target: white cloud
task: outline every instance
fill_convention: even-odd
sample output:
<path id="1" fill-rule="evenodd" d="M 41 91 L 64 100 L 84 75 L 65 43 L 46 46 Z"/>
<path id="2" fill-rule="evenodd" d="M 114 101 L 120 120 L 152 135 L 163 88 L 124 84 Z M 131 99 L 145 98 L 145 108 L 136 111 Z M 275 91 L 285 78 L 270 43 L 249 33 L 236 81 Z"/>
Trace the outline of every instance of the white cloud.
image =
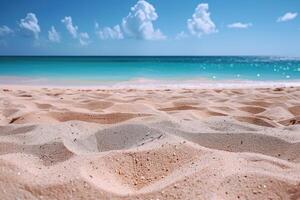
<path id="1" fill-rule="evenodd" d="M 33 34 L 36 40 L 37 39 L 39 38 L 39 34 L 41 31 L 40 27 L 38 23 L 38 20 L 35 14 L 33 13 L 28 13 L 26 17 L 20 21 L 19 25 L 21 29 L 25 31 L 25 34 Z"/>
<path id="2" fill-rule="evenodd" d="M 131 9 L 127 17 L 123 18 L 122 23 L 122 28 L 124 36 L 133 38 L 149 40 L 156 40 L 163 39 L 167 38 L 163 34 L 159 29 L 155 29 L 153 23 L 155 21 L 158 19 L 158 15 L 155 10 L 154 6 L 144 0 L 139 0 Z"/>
<path id="3" fill-rule="evenodd" d="M 52 26 L 50 30 L 48 32 L 48 37 L 49 41 L 59 43 L 60 41 L 60 36 L 59 34 L 56 30 L 54 26 Z"/>
<path id="4" fill-rule="evenodd" d="M 182 31 L 176 35 L 175 39 L 178 40 L 183 39 L 188 37 L 188 33 L 187 35 L 184 31 Z"/>
<path id="5" fill-rule="evenodd" d="M 8 27 L 9 26 L 3 25 L 4 26 L 0 27 L 0 37 L 3 37 L 9 35 L 13 33 L 13 30 Z"/>
<path id="6" fill-rule="evenodd" d="M 230 28 L 241 29 L 246 29 L 252 26 L 252 23 L 245 23 L 237 22 L 235 23 L 230 24 L 226 27 Z"/>
<path id="7" fill-rule="evenodd" d="M 146 40 L 159 40 L 167 38 L 159 29 L 155 29 L 153 23 L 155 21 L 158 19 L 158 15 L 155 10 L 154 6 L 144 0 L 139 0 L 132 8 L 131 6 L 131 10 L 127 16 L 123 18 L 121 24 L 113 27 L 107 27 L 100 29 L 98 24 L 95 25 L 96 30 L 96 34 L 99 38 L 104 40 L 107 39 L 117 39 L 132 38 Z"/>
<path id="8" fill-rule="evenodd" d="M 188 19 L 187 24 L 188 29 L 191 34 L 199 37 L 204 34 L 209 34 L 216 33 L 217 31 L 216 26 L 212 20 L 208 11 L 209 9 L 209 5 L 205 3 L 200 3 L 195 10 L 194 14 L 192 15 L 192 19 Z"/>
<path id="9" fill-rule="evenodd" d="M 113 28 L 107 27 L 106 27 L 102 29 L 101 30 L 98 23 L 96 23 L 95 26 L 96 31 L 96 35 L 101 39 L 103 40 L 110 39 L 122 39 L 124 38 L 123 34 L 119 25 L 114 26 Z"/>
<path id="10" fill-rule="evenodd" d="M 70 34 L 71 34 L 73 38 L 77 38 L 78 32 L 77 34 L 78 28 L 78 26 L 74 26 L 72 21 L 72 17 L 68 16 L 65 17 L 65 18 L 60 21 L 65 24 L 66 28 Z"/>
<path id="11" fill-rule="evenodd" d="M 88 33 L 84 32 L 85 33 L 80 33 L 79 36 L 79 40 L 80 44 L 84 46 L 89 44 L 89 37 Z"/>
<path id="12" fill-rule="evenodd" d="M 88 33 L 84 32 L 82 32 L 78 33 L 79 27 L 75 25 L 73 25 L 72 18 L 71 16 L 66 16 L 65 18 L 60 21 L 65 24 L 66 28 L 71 35 L 74 39 L 78 39 L 80 44 L 84 46 L 90 44 L 89 37 Z"/>
<path id="13" fill-rule="evenodd" d="M 284 22 L 292 20 L 296 18 L 298 14 L 299 13 L 293 13 L 289 12 L 285 14 L 277 19 L 277 22 Z"/>

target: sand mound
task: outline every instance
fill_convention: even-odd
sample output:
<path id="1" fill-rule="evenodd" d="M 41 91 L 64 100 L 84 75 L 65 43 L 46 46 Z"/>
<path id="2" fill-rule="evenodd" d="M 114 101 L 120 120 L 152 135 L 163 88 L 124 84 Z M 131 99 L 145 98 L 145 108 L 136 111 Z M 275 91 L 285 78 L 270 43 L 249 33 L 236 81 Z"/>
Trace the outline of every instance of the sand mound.
<path id="1" fill-rule="evenodd" d="M 38 108 L 43 110 L 44 109 L 49 109 L 53 107 L 51 104 L 37 103 L 36 104 L 36 105 Z"/>
<path id="2" fill-rule="evenodd" d="M 269 109 L 261 113 L 260 112 L 260 116 L 263 116 L 267 118 L 271 119 L 275 121 L 279 121 L 283 120 L 287 118 L 291 118 L 294 116 L 285 108 L 276 106 L 276 107 L 269 108 Z"/>
<path id="3" fill-rule="evenodd" d="M 266 195 L 270 199 L 298 199 L 300 195 L 296 193 L 300 190 L 295 185 L 282 181 L 271 176 L 261 174 L 261 175 L 254 174 L 250 174 L 236 174 L 226 178 L 223 183 L 222 187 L 218 189 L 223 192 L 218 194 L 226 196 L 226 199 L 265 199 Z M 277 191 L 275 193 L 271 191 Z"/>
<path id="4" fill-rule="evenodd" d="M 285 120 L 279 122 L 279 123 L 285 126 L 297 125 L 300 124 L 300 116 L 292 118 Z"/>
<path id="5" fill-rule="evenodd" d="M 249 101 L 251 102 L 247 101 L 245 102 L 243 102 L 243 104 L 248 105 L 257 106 L 265 108 L 270 106 L 271 104 L 272 106 L 272 103 L 265 101 Z"/>
<path id="6" fill-rule="evenodd" d="M 19 153 L 31 154 L 41 159 L 44 165 L 51 165 L 68 160 L 69 158 L 73 156 L 73 153 L 68 150 L 63 143 L 59 142 L 52 142 L 52 143 L 37 145 L 19 145 L 11 143 L 0 143 L 0 155 L 8 154 Z"/>
<path id="7" fill-rule="evenodd" d="M 9 123 L 12 124 L 20 124 L 37 123 L 53 123 L 57 122 L 57 120 L 49 115 L 50 114 L 33 113 L 29 113 L 18 117 L 12 118 Z"/>
<path id="8" fill-rule="evenodd" d="M 143 188 L 151 185 L 163 179 L 182 167 L 190 163 L 198 157 L 199 153 L 197 150 L 183 144 L 178 144 L 176 145 L 168 145 L 152 150 L 135 152 L 117 153 L 113 153 L 106 156 L 89 164 L 88 169 L 84 168 L 82 170 L 85 175 L 89 174 L 87 179 L 92 179 L 93 183 L 97 184 L 105 190 L 120 194 L 133 193 Z M 115 180 L 112 183 L 111 179 Z"/>
<path id="9" fill-rule="evenodd" d="M 19 134 L 25 134 L 34 130 L 36 126 L 32 125 L 27 126 L 16 127 L 10 126 L 0 126 L 0 131 L 1 129 L 0 136 L 14 135 Z"/>
<path id="10" fill-rule="evenodd" d="M 50 115 L 54 118 L 61 122 L 71 121 L 75 120 L 82 121 L 98 123 L 103 124 L 111 124 L 123 122 L 137 117 L 142 117 L 147 115 L 141 114 L 121 113 L 98 114 L 87 114 L 83 113 L 67 112 L 61 113 L 55 112 L 57 113 L 51 113 Z"/>
<path id="11" fill-rule="evenodd" d="M 256 117 L 249 117 L 237 116 L 239 117 L 234 117 L 239 121 L 244 122 L 260 126 L 271 127 L 277 127 L 275 126 L 277 125 L 272 122 L 266 119 L 264 119 Z"/>
<path id="12" fill-rule="evenodd" d="M 166 108 L 159 109 L 162 111 L 173 111 L 188 110 L 201 110 L 201 108 L 187 105 L 180 105 L 182 106 L 178 106 Z"/>
<path id="13" fill-rule="evenodd" d="M 46 114 L 42 113 L 30 113 L 17 117 L 11 119 L 9 123 L 12 124 L 17 124 L 38 123 L 53 123 L 57 122 L 76 121 L 74 120 L 104 124 L 111 124 L 123 122 L 134 118 L 148 116 L 145 114 L 119 113 L 99 114 L 93 114 L 74 112 L 51 112 Z"/>
<path id="14" fill-rule="evenodd" d="M 233 152 L 247 152 L 263 154 L 292 162 L 300 162 L 300 156 L 296 153 L 300 151 L 300 143 L 291 143 L 278 138 L 266 135 L 250 133 L 233 133 L 235 134 L 225 133 L 227 134 L 222 133 L 218 134 L 214 133 L 208 133 L 190 134 L 186 133 L 184 137 L 189 140 L 200 145 L 208 148 L 221 150 Z"/>
<path id="15" fill-rule="evenodd" d="M 193 117 L 189 117 L 189 118 L 186 117 L 183 119 L 187 120 L 191 120 L 191 118 L 195 117 L 196 119 L 200 119 L 200 120 L 212 117 L 221 116 L 226 116 L 226 114 L 222 113 L 209 110 L 203 109 L 205 110 L 197 111 L 199 110 L 195 111 L 192 111 L 191 113 Z M 181 115 L 181 113 L 177 113 L 177 115 Z"/>
<path id="16" fill-rule="evenodd" d="M 265 111 L 267 109 L 255 106 L 246 106 L 238 108 L 243 111 L 248 112 L 253 114 L 257 114 Z"/>
<path id="17" fill-rule="evenodd" d="M 156 114 L 159 112 L 152 107 L 148 105 L 140 103 L 137 103 L 133 105 L 129 104 L 123 104 L 119 103 L 112 106 L 108 109 L 106 110 L 109 112 L 119 112 L 136 113 L 134 114 L 139 113 L 152 114 Z"/>
<path id="18" fill-rule="evenodd" d="M 114 104 L 113 103 L 108 101 L 100 101 L 88 100 L 84 100 L 82 103 L 77 105 L 77 107 L 84 108 L 85 108 L 92 111 L 102 110 L 110 107 Z"/>
<path id="19" fill-rule="evenodd" d="M 298 116 L 300 115 L 300 106 L 291 106 L 293 107 L 289 107 L 288 109 L 293 115 Z"/>
<path id="20" fill-rule="evenodd" d="M 148 144 L 157 140 L 165 139 L 166 135 L 166 134 L 158 130 L 153 129 L 146 126 L 140 125 L 125 125 L 121 126 L 118 126 L 113 128 L 105 129 L 99 132 L 95 133 L 95 138 L 97 142 L 97 146 L 99 151 L 106 151 L 115 150 L 128 149 L 134 147 L 140 147 Z"/>
<path id="21" fill-rule="evenodd" d="M 11 108 L 13 109 L 3 109 L 1 114 L 6 117 L 9 117 L 13 115 L 19 111 L 19 109 Z"/>

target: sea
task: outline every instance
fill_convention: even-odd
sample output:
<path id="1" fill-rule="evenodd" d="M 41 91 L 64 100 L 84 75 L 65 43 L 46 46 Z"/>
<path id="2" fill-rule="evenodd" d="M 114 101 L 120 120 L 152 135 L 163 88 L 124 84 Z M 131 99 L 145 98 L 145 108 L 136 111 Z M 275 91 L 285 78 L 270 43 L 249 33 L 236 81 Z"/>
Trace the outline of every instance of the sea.
<path id="1" fill-rule="evenodd" d="M 286 84 L 295 85 L 300 84 L 300 58 L 288 57 L 266 56 L 0 56 L 0 84 L 31 85 L 77 86 L 134 87 L 166 86 L 181 87 L 205 87 L 217 85 L 251 85 Z"/>

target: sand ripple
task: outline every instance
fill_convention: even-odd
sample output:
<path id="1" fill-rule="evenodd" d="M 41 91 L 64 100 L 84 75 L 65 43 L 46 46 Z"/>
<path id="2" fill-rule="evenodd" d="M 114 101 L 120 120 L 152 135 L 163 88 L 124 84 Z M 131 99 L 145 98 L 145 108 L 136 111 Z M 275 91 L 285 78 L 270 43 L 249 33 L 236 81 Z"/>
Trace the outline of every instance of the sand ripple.
<path id="1" fill-rule="evenodd" d="M 39 89 L 11 89 L 3 88 L 0 93 L 0 199 L 154 199 L 300 199 L 300 88 L 213 90 L 113 90 Z"/>

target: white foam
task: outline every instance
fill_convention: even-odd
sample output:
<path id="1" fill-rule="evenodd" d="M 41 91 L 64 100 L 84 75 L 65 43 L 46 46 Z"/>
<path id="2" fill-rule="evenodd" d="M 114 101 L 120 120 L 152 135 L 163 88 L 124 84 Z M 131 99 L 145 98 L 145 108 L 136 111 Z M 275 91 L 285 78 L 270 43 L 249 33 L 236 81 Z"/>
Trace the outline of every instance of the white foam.
<path id="1" fill-rule="evenodd" d="M 91 82 L 79 80 L 58 80 L 36 79 L 32 79 L 23 77 L 0 77 L 0 86 L 3 87 L 15 86 L 22 87 L 36 87 L 59 88 L 78 88 L 82 89 L 86 88 L 91 89 L 212 89 L 219 88 L 217 89 L 228 88 L 259 88 L 282 87 L 300 87 L 300 80 L 273 81 L 263 81 L 241 80 L 209 80 L 205 79 L 183 80 L 156 80 L 140 78 L 127 81 L 121 81 L 117 82 L 109 81 L 93 81 Z"/>

